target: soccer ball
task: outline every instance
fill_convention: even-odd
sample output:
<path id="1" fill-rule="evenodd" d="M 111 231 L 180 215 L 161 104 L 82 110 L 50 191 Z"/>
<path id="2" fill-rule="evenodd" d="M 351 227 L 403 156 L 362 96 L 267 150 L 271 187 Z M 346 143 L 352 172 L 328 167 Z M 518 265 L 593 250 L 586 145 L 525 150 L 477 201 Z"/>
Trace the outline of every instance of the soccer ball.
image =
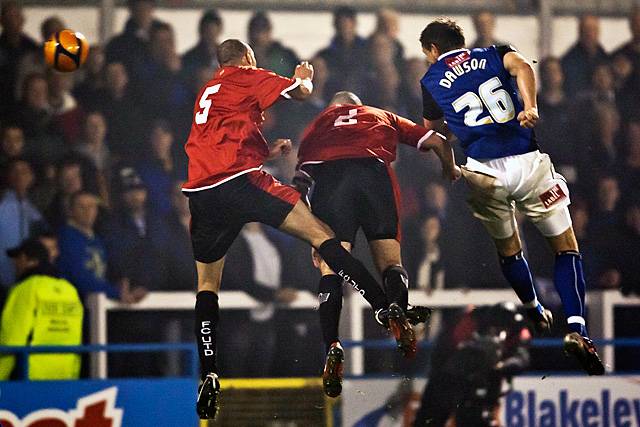
<path id="1" fill-rule="evenodd" d="M 46 63 L 51 67 L 62 72 L 71 72 L 77 70 L 85 61 L 87 57 L 89 49 L 89 45 L 84 35 L 79 32 L 66 29 L 55 33 L 45 42 L 44 49 L 44 55 Z"/>

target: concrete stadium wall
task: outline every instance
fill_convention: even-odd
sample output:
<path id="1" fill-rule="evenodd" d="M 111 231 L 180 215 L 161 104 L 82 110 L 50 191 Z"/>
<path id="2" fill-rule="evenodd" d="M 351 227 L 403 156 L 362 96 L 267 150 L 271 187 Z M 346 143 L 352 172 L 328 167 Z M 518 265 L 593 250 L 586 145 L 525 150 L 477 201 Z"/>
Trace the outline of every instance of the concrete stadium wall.
<path id="1" fill-rule="evenodd" d="M 301 58 L 308 59 L 320 49 L 327 45 L 333 34 L 331 12 L 292 12 L 278 11 L 270 13 L 274 28 L 274 37 L 295 50 Z M 25 11 L 26 17 L 26 32 L 36 38 L 40 38 L 39 26 L 43 19 L 52 15 L 59 15 L 69 27 L 83 33 L 91 43 L 96 43 L 99 32 L 99 16 L 97 8 L 89 7 L 26 7 Z M 538 25 L 537 18 L 533 16 L 502 15 L 498 17 L 496 34 L 501 39 L 509 42 L 520 49 L 526 56 L 536 59 L 538 55 Z M 178 51 L 183 52 L 193 45 L 197 39 L 197 23 L 202 12 L 196 9 L 157 9 L 157 17 L 172 24 L 176 30 Z M 421 55 L 420 45 L 417 40 L 421 30 L 435 15 L 403 14 L 401 18 L 400 40 L 404 44 L 408 58 Z M 554 35 L 552 47 L 554 55 L 561 55 L 575 42 L 577 35 L 577 19 L 573 17 L 556 17 L 553 24 Z M 613 49 L 630 38 L 630 34 L 626 20 L 622 18 L 603 18 L 601 26 L 601 39 L 607 51 Z M 221 10 L 224 26 L 223 38 L 246 38 L 248 21 L 251 15 L 251 11 Z M 365 37 L 373 31 L 376 19 L 372 13 L 362 13 L 359 17 L 359 33 Z M 459 21 L 465 30 L 468 42 L 472 42 L 475 37 L 470 16 L 452 16 Z M 127 18 L 126 8 L 117 8 L 115 23 L 116 34 L 121 31 Z"/>

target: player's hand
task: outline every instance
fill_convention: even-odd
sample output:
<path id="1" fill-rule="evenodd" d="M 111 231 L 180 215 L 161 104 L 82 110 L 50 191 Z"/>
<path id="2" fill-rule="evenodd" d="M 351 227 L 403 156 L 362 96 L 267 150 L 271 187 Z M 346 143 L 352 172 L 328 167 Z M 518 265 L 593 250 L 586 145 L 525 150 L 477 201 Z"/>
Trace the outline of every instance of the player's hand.
<path id="1" fill-rule="evenodd" d="M 517 119 L 522 127 L 527 128 L 533 128 L 536 124 L 539 118 L 538 110 L 537 107 L 532 107 L 522 111 L 518 114 Z"/>
<path id="2" fill-rule="evenodd" d="M 268 160 L 271 160 L 281 156 L 285 156 L 291 152 L 292 148 L 292 141 L 289 139 L 285 139 L 282 138 L 278 139 L 270 145 L 269 150 Z"/>
<path id="3" fill-rule="evenodd" d="M 297 64 L 294 74 L 294 78 L 307 79 L 313 80 L 314 68 L 310 63 L 306 61 L 302 61 L 298 66 Z"/>
<path id="4" fill-rule="evenodd" d="M 276 291 L 276 297 L 277 301 L 282 303 L 289 304 L 296 300 L 298 297 L 298 290 L 291 288 L 283 288 Z"/>
<path id="5" fill-rule="evenodd" d="M 449 167 L 443 168 L 442 175 L 444 179 L 453 182 L 457 181 L 462 175 L 462 172 L 460 168 L 456 165 L 452 166 L 454 167 Z"/>

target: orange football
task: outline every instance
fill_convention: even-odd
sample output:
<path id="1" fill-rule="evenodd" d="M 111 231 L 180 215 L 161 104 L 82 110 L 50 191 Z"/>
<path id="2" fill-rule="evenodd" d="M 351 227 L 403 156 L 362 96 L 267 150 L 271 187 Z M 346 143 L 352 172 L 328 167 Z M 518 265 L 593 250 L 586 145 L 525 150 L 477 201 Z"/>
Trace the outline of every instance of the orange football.
<path id="1" fill-rule="evenodd" d="M 85 61 L 87 57 L 89 49 L 89 45 L 85 37 L 82 33 L 67 29 L 55 33 L 45 42 L 44 49 L 44 55 L 46 63 L 51 67 L 62 72 L 71 72 L 77 70 Z"/>

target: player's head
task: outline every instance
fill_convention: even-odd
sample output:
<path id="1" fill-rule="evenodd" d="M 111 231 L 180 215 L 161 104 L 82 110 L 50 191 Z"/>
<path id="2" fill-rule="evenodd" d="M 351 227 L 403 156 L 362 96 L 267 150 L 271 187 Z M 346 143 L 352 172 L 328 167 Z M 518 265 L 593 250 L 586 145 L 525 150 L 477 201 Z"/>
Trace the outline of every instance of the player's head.
<path id="1" fill-rule="evenodd" d="M 420 39 L 423 51 L 427 57 L 430 63 L 435 63 L 440 55 L 452 50 L 465 47 L 465 38 L 462 28 L 453 20 L 446 18 L 440 18 L 433 21 L 425 27 L 421 34 Z"/>
<path id="2" fill-rule="evenodd" d="M 330 102 L 330 105 L 339 105 L 337 104 L 346 105 L 363 105 L 361 100 L 355 93 L 347 91 L 340 91 L 335 93 L 333 97 Z"/>
<path id="3" fill-rule="evenodd" d="M 243 66 L 256 67 L 256 62 L 255 55 L 251 47 L 245 43 L 237 39 L 227 39 L 218 46 L 217 51 L 218 62 L 222 66 Z"/>

